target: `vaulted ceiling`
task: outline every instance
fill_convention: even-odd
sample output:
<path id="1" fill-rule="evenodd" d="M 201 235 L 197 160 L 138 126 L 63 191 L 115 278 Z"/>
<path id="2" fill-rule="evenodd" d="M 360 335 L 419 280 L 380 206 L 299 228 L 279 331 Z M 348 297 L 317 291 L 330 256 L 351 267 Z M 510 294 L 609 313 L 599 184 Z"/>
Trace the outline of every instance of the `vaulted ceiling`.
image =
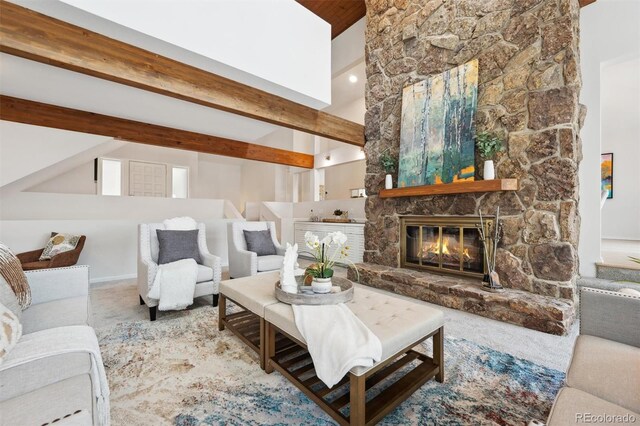
<path id="1" fill-rule="evenodd" d="M 302 5 L 327 22 L 331 24 L 331 35 L 333 39 L 339 35 L 356 22 L 365 16 L 366 12 L 365 0 L 296 0 Z"/>

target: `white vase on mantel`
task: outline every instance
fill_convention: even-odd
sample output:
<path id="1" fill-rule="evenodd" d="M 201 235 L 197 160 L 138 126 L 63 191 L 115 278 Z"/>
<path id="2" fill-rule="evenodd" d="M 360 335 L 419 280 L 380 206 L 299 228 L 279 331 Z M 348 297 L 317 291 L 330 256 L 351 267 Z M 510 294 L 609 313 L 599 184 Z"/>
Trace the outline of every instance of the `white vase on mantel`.
<path id="1" fill-rule="evenodd" d="M 495 169 L 493 160 L 486 160 L 484 163 L 484 169 L 483 176 L 484 180 L 491 180 L 495 179 Z"/>
<path id="2" fill-rule="evenodd" d="M 393 189 L 393 183 L 392 176 L 391 174 L 387 174 L 385 177 L 385 189 Z"/>

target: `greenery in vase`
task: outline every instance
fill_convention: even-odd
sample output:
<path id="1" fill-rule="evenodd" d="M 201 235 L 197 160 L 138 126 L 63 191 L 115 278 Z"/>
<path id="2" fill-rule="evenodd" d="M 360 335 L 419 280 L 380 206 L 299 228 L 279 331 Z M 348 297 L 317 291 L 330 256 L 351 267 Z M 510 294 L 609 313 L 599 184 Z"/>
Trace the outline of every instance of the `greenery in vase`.
<path id="1" fill-rule="evenodd" d="M 347 236 L 343 233 L 339 231 L 329 233 L 322 239 L 308 230 L 304 235 L 306 247 L 312 251 L 305 251 L 315 259 L 316 263 L 305 270 L 305 277 L 310 276 L 314 278 L 331 278 L 334 273 L 333 269 L 336 262 L 340 260 L 348 262 L 357 270 L 354 264 L 347 258 L 350 247 L 346 245 L 347 241 Z M 330 248 L 335 247 L 335 250 L 330 255 Z"/>
<path id="2" fill-rule="evenodd" d="M 388 152 L 390 151 L 386 151 L 381 154 L 379 158 L 380 166 L 384 169 L 387 174 L 391 174 L 397 171 L 397 159 Z"/>
<path id="3" fill-rule="evenodd" d="M 499 152 L 504 151 L 504 144 L 503 140 L 499 135 L 487 132 L 481 132 L 476 135 L 476 145 L 477 149 L 481 156 L 485 160 L 491 160 Z"/>
<path id="4" fill-rule="evenodd" d="M 637 258 L 632 256 L 628 256 L 629 259 L 633 262 L 640 264 L 640 258 Z"/>

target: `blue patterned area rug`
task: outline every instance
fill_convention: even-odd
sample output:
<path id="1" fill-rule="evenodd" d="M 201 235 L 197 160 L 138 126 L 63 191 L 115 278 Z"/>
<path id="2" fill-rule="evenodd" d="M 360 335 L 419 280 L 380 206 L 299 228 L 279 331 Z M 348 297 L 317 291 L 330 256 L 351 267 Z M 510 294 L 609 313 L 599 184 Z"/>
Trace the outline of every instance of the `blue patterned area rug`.
<path id="1" fill-rule="evenodd" d="M 177 425 L 335 425 L 331 418 L 277 372 L 267 376 L 259 367 L 256 355 L 229 331 L 219 332 L 217 328 L 217 310 L 207 305 L 193 310 L 161 314 L 156 322 L 143 321 L 127 322 L 97 330 L 110 385 L 112 421 L 114 425 L 172 424 Z M 564 373 L 535 364 L 469 341 L 448 336 L 445 342 L 446 380 L 444 385 L 431 380 L 386 417 L 380 425 L 448 425 L 475 424 L 522 425 L 533 419 L 546 419 L 554 398 L 564 379 Z"/>

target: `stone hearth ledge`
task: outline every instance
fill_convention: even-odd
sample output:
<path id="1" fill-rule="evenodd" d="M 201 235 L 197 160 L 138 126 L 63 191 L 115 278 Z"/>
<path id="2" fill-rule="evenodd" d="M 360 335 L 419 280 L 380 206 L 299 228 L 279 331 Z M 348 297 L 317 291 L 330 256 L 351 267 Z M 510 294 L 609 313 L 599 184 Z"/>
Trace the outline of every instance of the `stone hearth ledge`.
<path id="1" fill-rule="evenodd" d="M 367 263 L 356 264 L 358 270 L 361 284 L 385 290 L 443 306 L 522 326 L 539 331 L 557 335 L 566 335 L 575 317 L 575 305 L 572 300 L 549 297 L 519 290 L 507 289 L 502 293 L 493 293 L 482 290 L 480 281 L 467 278 L 452 277 L 426 272 Z M 349 279 L 357 281 L 355 271 L 350 268 L 348 274 Z"/>

